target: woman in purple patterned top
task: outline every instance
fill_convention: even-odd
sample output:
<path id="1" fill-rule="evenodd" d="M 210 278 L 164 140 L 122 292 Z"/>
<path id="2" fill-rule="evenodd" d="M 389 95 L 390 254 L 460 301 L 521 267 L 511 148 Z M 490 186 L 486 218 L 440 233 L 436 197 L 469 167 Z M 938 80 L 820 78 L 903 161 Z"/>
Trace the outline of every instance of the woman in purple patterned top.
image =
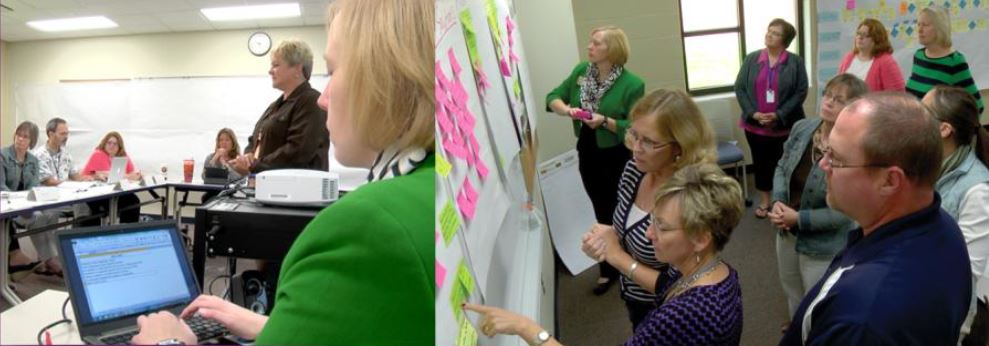
<path id="1" fill-rule="evenodd" d="M 645 321 L 636 329 L 625 345 L 738 345 L 742 329 L 742 313 L 741 290 L 737 272 L 721 260 L 719 255 L 742 216 L 742 193 L 739 184 L 712 164 L 699 164 L 681 168 L 657 193 L 647 236 L 652 243 L 658 260 L 670 264 L 671 268 L 663 273 L 657 281 L 657 308 L 650 313 Z M 531 319 L 499 308 L 468 304 L 463 308 L 482 314 L 479 326 L 484 335 L 505 334 L 519 335 L 531 345 L 561 345 L 558 341 Z"/>

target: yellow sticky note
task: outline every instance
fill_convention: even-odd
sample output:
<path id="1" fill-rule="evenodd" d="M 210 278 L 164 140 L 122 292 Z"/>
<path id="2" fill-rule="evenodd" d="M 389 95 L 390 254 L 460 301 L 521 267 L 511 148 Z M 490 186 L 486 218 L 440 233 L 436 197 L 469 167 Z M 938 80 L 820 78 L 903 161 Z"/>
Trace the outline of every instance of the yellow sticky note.
<path id="1" fill-rule="evenodd" d="M 466 302 L 467 295 L 463 288 L 458 284 L 454 284 L 451 288 L 451 294 L 450 298 L 451 306 L 455 316 L 458 320 L 462 317 L 463 313 L 462 305 Z"/>
<path id="2" fill-rule="evenodd" d="M 476 346 L 478 339 L 478 335 L 476 330 L 465 317 L 464 319 L 461 319 L 460 324 L 459 333 L 456 344 L 458 346 Z"/>
<path id="3" fill-rule="evenodd" d="M 474 280 L 470 272 L 468 267 L 466 266 L 465 262 L 461 261 L 458 269 L 457 276 L 459 281 L 463 286 L 468 294 L 472 294 L 474 289 Z"/>
<path id="4" fill-rule="evenodd" d="M 460 221 L 456 211 L 451 201 L 447 201 L 440 213 L 440 227 L 446 246 L 449 246 L 450 242 L 460 225 Z"/>
<path id="5" fill-rule="evenodd" d="M 441 155 L 436 155 L 436 172 L 442 177 L 447 177 L 452 169 L 452 165 Z"/>
<path id="6" fill-rule="evenodd" d="M 984 19 L 980 19 L 976 21 L 977 25 L 977 28 L 980 30 L 986 30 L 987 28 L 987 21 Z"/>

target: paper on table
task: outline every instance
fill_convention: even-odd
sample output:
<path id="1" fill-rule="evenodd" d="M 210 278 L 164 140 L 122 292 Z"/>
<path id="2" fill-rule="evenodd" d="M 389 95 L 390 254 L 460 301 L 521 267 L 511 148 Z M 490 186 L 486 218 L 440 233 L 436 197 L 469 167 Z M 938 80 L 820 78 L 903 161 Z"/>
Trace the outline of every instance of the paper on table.
<path id="1" fill-rule="evenodd" d="M 82 190 L 87 189 L 97 184 L 96 182 L 88 181 L 64 181 L 58 185 L 58 188 L 67 189 Z"/>

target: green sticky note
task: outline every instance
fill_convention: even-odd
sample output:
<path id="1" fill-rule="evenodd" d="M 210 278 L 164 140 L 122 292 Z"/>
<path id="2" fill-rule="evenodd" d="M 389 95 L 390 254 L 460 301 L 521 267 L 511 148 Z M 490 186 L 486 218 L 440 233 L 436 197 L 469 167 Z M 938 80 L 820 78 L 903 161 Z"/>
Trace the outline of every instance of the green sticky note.
<path id="1" fill-rule="evenodd" d="M 460 325 L 456 346 L 476 346 L 478 339 L 478 335 L 476 330 L 466 318 L 460 320 Z"/>
<path id="2" fill-rule="evenodd" d="M 456 318 L 459 320 L 463 316 L 462 307 L 463 303 L 466 303 L 467 295 L 464 289 L 460 285 L 454 284 L 451 288 L 451 294 L 450 298 L 452 309 Z"/>
<path id="3" fill-rule="evenodd" d="M 466 266 L 465 262 L 461 261 L 458 269 L 457 276 L 460 283 L 461 283 L 468 294 L 472 294 L 474 289 L 474 280 L 470 272 L 468 267 Z"/>
<path id="4" fill-rule="evenodd" d="M 452 165 L 441 155 L 436 155 L 436 172 L 442 177 L 447 177 L 452 169 Z"/>
<path id="5" fill-rule="evenodd" d="M 451 201 L 447 201 L 440 213 L 440 227 L 446 246 L 449 246 L 453 236 L 460 226 L 460 221 L 456 211 Z"/>
<path id="6" fill-rule="evenodd" d="M 468 53 L 473 66 L 479 66 L 480 57 L 477 44 L 476 34 L 469 9 L 464 9 L 460 14 L 459 18 L 464 34 L 466 43 L 468 48 Z"/>

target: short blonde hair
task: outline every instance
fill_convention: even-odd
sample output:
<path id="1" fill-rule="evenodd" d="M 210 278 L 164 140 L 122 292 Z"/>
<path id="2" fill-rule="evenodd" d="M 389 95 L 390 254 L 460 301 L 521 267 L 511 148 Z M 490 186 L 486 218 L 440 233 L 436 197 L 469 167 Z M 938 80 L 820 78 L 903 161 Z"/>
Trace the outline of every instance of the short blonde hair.
<path id="1" fill-rule="evenodd" d="M 273 53 L 278 57 L 291 66 L 295 66 L 302 65 L 302 71 L 304 79 L 308 81 L 311 77 L 313 66 L 313 54 L 308 44 L 298 39 L 288 39 L 280 43 Z"/>
<path id="2" fill-rule="evenodd" d="M 700 163 L 716 163 L 717 157 L 714 136 L 711 127 L 689 95 L 682 91 L 676 90 L 657 89 L 644 96 L 634 105 L 629 117 L 634 121 L 645 116 L 653 115 L 657 117 L 657 131 L 675 141 L 681 151 L 680 157 L 674 164 L 677 169 L 688 165 Z M 630 144 L 626 142 L 626 147 Z"/>
<path id="3" fill-rule="evenodd" d="M 334 37 L 341 59 L 338 65 L 347 72 L 346 89 L 351 91 L 347 103 L 356 133 L 365 145 L 376 150 L 382 150 L 397 143 L 400 148 L 417 147 L 432 152 L 434 145 L 435 100 L 434 93 L 434 2 L 427 0 L 381 0 L 377 1 L 337 0 L 328 9 L 327 32 Z M 332 21 L 339 21 L 334 32 L 329 32 Z"/>
<path id="4" fill-rule="evenodd" d="M 658 191 L 655 198 L 655 206 L 659 208 L 673 199 L 679 200 L 683 230 L 691 237 L 696 238 L 704 232 L 710 232 L 715 250 L 720 252 L 727 243 L 733 230 L 739 223 L 743 210 L 742 190 L 737 181 L 726 175 L 717 165 L 708 163 L 685 166 L 677 171 Z"/>
<path id="5" fill-rule="evenodd" d="M 951 30 L 951 25 L 948 11 L 944 8 L 939 6 L 929 6 L 924 8 L 919 12 L 918 17 L 921 16 L 926 15 L 932 22 L 936 35 L 934 43 L 948 47 L 952 47 Z"/>
<path id="6" fill-rule="evenodd" d="M 607 47 L 607 58 L 610 63 L 614 65 L 626 65 L 630 52 L 630 45 L 627 36 L 621 28 L 609 25 L 596 28 L 591 31 L 592 36 L 596 33 L 601 32 L 603 35 L 603 40 Z"/>

